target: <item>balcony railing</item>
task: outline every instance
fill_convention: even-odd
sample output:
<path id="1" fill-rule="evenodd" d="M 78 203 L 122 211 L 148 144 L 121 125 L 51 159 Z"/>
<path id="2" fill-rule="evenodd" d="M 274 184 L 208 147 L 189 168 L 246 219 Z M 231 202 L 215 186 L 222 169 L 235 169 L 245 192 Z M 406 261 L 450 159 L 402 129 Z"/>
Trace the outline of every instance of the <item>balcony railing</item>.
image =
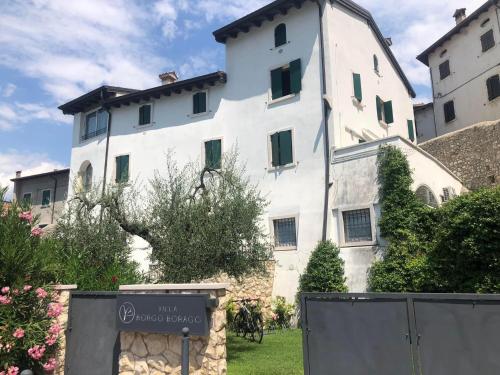
<path id="1" fill-rule="evenodd" d="M 102 129 L 97 129 L 96 131 L 85 133 L 85 134 L 81 136 L 81 141 L 84 141 L 92 138 L 102 134 L 106 133 L 107 129 L 108 128 L 100 128 Z"/>

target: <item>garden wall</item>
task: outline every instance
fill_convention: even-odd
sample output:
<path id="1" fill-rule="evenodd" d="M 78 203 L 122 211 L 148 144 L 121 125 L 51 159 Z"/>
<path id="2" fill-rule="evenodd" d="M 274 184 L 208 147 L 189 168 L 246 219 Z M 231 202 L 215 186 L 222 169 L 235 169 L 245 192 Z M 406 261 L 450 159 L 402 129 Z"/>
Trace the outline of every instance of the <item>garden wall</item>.
<path id="1" fill-rule="evenodd" d="M 467 188 L 473 190 L 483 187 L 494 186 L 500 184 L 500 121 L 491 121 L 482 123 L 429 140 L 418 145 L 423 149 L 435 157 L 459 177 Z"/>
<path id="2" fill-rule="evenodd" d="M 226 293 L 227 284 L 155 284 L 153 285 L 133 285 L 120 287 L 120 292 L 149 293 L 208 293 L 213 298 L 218 298 L 218 306 L 212 312 L 210 322 L 210 332 L 208 337 L 201 337 L 191 336 L 190 341 L 190 375 L 218 375 L 227 373 L 226 358 L 226 324 L 225 303 L 227 298 Z M 182 338 L 180 336 L 134 332 L 120 332 L 121 350 L 119 365 L 119 375 L 147 375 L 180 374 Z"/>
<path id="3" fill-rule="evenodd" d="M 59 302 L 63 307 L 62 313 L 56 318 L 58 324 L 61 326 L 63 334 L 59 337 L 59 348 L 56 357 L 56 368 L 54 371 L 54 375 L 64 375 L 65 360 L 66 338 L 69 310 L 70 290 L 77 290 L 77 285 L 58 285 L 53 288 L 59 293 Z"/>

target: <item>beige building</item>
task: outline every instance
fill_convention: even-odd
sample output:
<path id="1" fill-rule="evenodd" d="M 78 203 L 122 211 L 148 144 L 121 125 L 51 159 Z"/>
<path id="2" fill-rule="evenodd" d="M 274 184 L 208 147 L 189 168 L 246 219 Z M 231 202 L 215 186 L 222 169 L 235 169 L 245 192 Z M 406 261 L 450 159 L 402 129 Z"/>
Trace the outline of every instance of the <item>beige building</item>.
<path id="1" fill-rule="evenodd" d="M 69 181 L 69 169 L 61 169 L 35 175 L 23 176 L 21 171 L 16 171 L 16 177 L 10 180 L 14 183 L 14 190 L 13 199 L 18 201 L 22 200 L 31 201 L 33 214 L 39 217 L 38 227 L 44 228 L 55 223 L 62 213 L 67 196 Z"/>
<path id="2" fill-rule="evenodd" d="M 436 137 L 459 130 L 480 122 L 498 120 L 500 117 L 500 0 L 489 0 L 478 9 L 466 17 L 466 8 L 457 9 L 454 15 L 457 25 L 416 58 L 429 67 L 431 77 L 433 97 L 434 118 L 435 124 L 425 111 L 416 111 L 417 133 L 423 134 L 418 141 L 424 141 L 429 139 L 429 135 Z M 423 129 L 426 125 L 430 129 Z"/>

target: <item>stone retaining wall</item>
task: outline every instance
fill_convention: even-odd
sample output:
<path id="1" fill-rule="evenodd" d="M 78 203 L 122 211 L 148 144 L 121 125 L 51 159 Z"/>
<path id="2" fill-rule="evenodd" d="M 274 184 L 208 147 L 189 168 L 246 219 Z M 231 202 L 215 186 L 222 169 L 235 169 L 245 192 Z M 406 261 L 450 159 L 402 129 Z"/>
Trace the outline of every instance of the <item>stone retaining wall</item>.
<path id="1" fill-rule="evenodd" d="M 190 375 L 218 375 L 227 373 L 226 358 L 226 324 L 225 305 L 227 284 L 155 284 L 153 285 L 143 285 L 121 286 L 119 290 L 124 292 L 147 293 L 208 293 L 212 298 L 217 298 L 219 302 L 218 307 L 212 311 L 210 322 L 210 333 L 208 337 L 200 337 L 192 336 L 190 340 Z M 155 334 L 135 332 L 121 332 L 121 351 L 119 363 L 119 375 L 157 375 L 170 374 L 175 375 L 180 374 L 182 340 L 180 336 L 161 334 Z"/>
<path id="2" fill-rule="evenodd" d="M 495 186 L 500 184 L 500 121 L 496 121 L 480 123 L 470 127 L 441 136 L 419 144 L 419 146 L 439 160 L 462 180 L 467 188 L 473 190 L 483 187 Z"/>
<path id="3" fill-rule="evenodd" d="M 61 326 L 62 330 L 59 340 L 59 347 L 58 351 L 56 355 L 56 368 L 54 371 L 54 375 L 63 375 L 64 373 L 65 360 L 66 340 L 67 325 L 68 321 L 69 306 L 70 292 L 77 289 L 77 285 L 58 285 L 53 288 L 59 293 L 59 302 L 63 307 L 62 313 L 56 319 L 57 323 Z"/>

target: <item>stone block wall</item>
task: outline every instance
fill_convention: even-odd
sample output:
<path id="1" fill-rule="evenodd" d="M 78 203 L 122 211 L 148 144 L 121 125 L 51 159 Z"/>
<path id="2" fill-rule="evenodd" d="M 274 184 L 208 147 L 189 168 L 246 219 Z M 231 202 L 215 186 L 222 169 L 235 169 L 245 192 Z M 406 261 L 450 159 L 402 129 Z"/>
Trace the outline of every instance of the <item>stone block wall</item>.
<path id="1" fill-rule="evenodd" d="M 78 289 L 76 285 L 58 285 L 53 288 L 59 293 L 59 302 L 63 307 L 62 313 L 56 318 L 57 322 L 62 328 L 61 334 L 59 340 L 59 347 L 58 351 L 56 355 L 56 368 L 53 375 L 64 375 L 65 358 L 66 342 L 66 337 L 68 318 L 69 309 L 70 291 Z"/>
<path id="2" fill-rule="evenodd" d="M 167 293 L 209 293 L 211 297 L 219 299 L 218 307 L 212 311 L 210 322 L 210 333 L 208 337 L 201 337 L 191 336 L 190 341 L 190 375 L 219 375 L 227 373 L 226 358 L 226 318 L 224 305 L 227 285 L 223 284 L 154 284 L 156 285 L 121 286 L 119 290 L 124 292 Z M 162 375 L 166 374 L 179 375 L 181 370 L 181 359 L 182 337 L 174 335 L 143 333 L 139 332 L 121 332 L 121 352 L 119 362 L 119 375 Z"/>
<path id="3" fill-rule="evenodd" d="M 248 298 L 259 299 L 262 304 L 262 310 L 265 317 L 269 317 L 271 310 L 273 287 L 275 268 L 275 261 L 270 261 L 267 265 L 267 275 L 254 275 L 243 278 L 240 280 L 223 275 L 206 280 L 206 282 L 224 283 L 228 284 L 227 294 L 225 300 L 225 301 Z"/>
<path id="4" fill-rule="evenodd" d="M 480 123 L 467 128 L 432 139 L 419 145 L 422 149 L 426 151 L 436 158 L 460 178 L 468 189 L 473 190 L 483 187 L 495 186 L 500 184 L 500 120 L 488 122 Z"/>

